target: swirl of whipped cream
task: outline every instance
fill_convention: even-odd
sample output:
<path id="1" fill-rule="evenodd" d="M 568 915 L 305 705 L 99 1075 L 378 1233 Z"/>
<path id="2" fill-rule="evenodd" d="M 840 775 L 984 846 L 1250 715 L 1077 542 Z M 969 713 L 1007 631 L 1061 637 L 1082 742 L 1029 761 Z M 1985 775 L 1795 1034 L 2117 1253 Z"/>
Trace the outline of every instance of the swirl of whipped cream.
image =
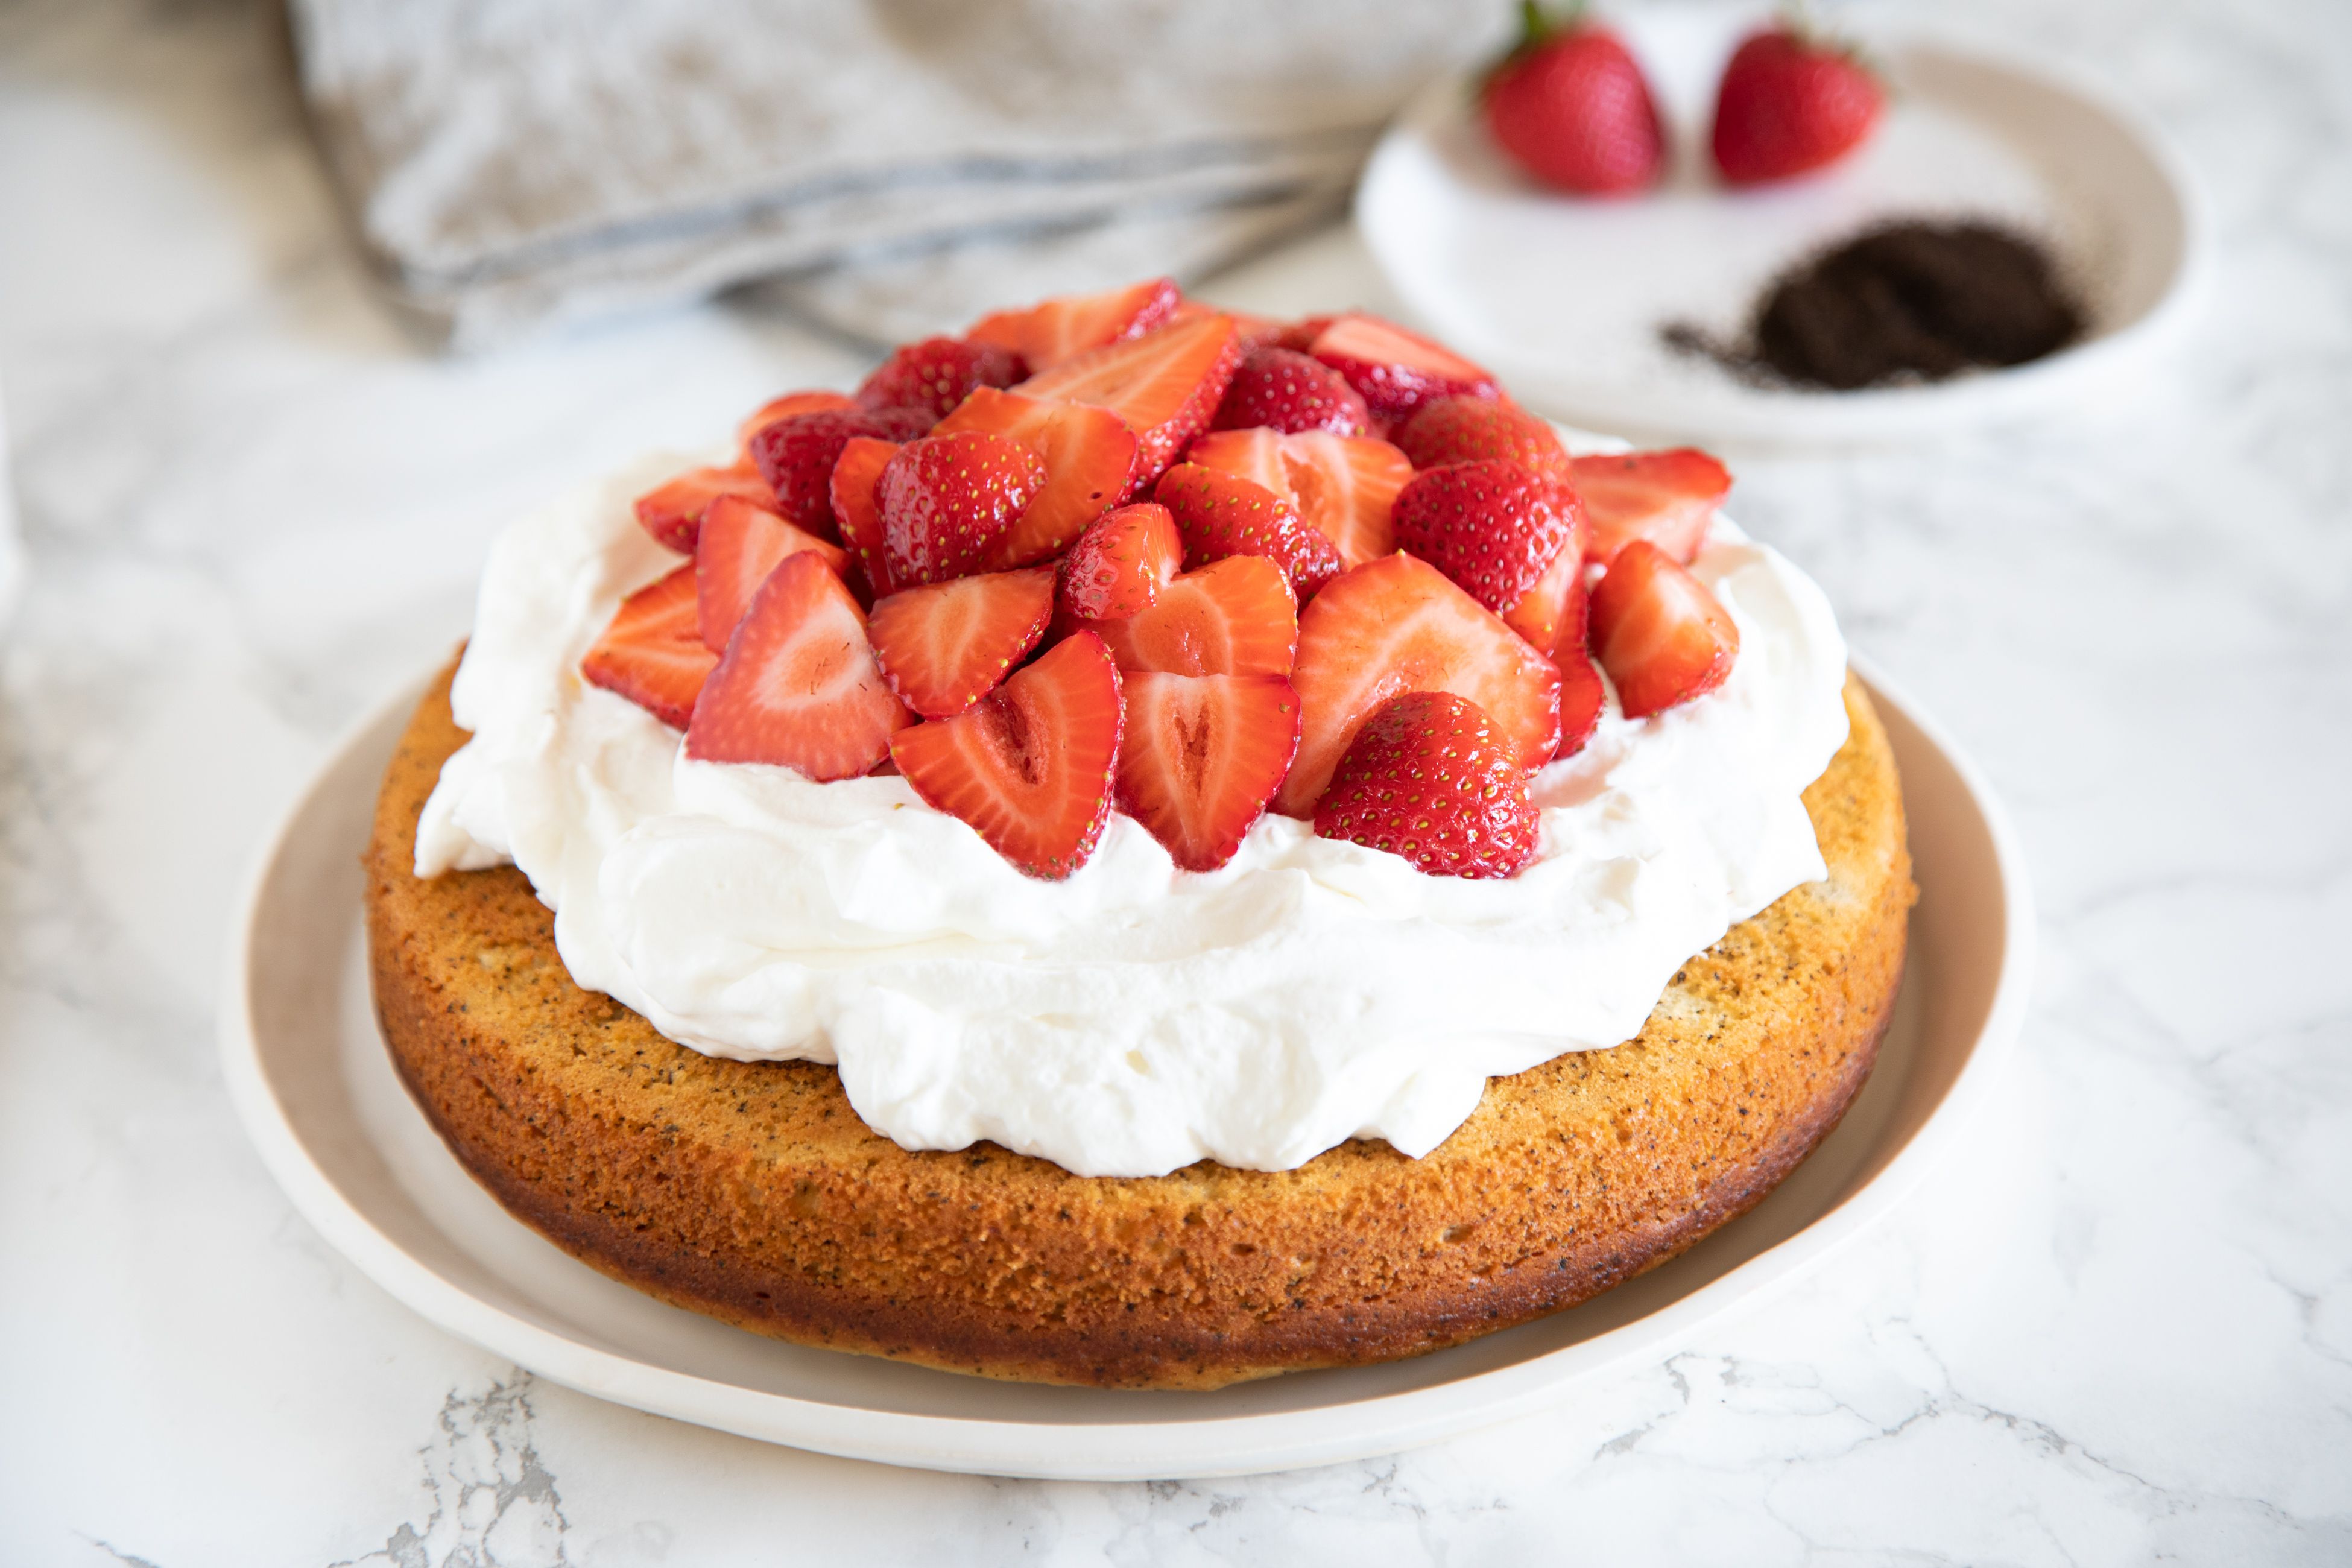
<path id="1" fill-rule="evenodd" d="M 896 776 L 814 784 L 785 768 L 688 761 L 676 733 L 627 700 L 583 682 L 576 667 L 623 595 L 678 564 L 633 521 L 628 500 L 681 465 L 660 461 L 513 524 L 493 547 L 452 704 L 472 739 L 446 763 L 418 827 L 417 875 L 514 862 L 554 911 L 555 943 L 574 981 L 623 1001 L 671 1039 L 717 1057 L 835 1062 L 851 1104 L 868 1124 L 909 1149 L 958 1149 L 983 1138 L 1088 1176 L 1160 1174 L 1206 1157 L 1240 1169 L 1289 1170 L 1349 1137 L 1381 1138 L 1413 1157 L 1433 1149 L 1472 1112 L 1487 1079 L 1637 1035 L 1675 970 L 1736 924 L 1826 869 L 1800 795 L 1844 742 L 1844 644 L 1820 588 L 1781 557 L 1719 521 L 1694 567 L 1739 624 L 1742 649 L 1723 688 L 1644 721 L 1626 721 L 1612 700 L 1584 750 L 1537 775 L 1540 858 L 1513 880 L 1425 877 L 1395 856 L 1314 837 L 1308 825 L 1270 814 L 1251 829 L 1231 864 L 1211 874 L 1181 871 L 1139 824 L 1115 813 L 1093 859 L 1060 883 L 1030 879 Z"/>

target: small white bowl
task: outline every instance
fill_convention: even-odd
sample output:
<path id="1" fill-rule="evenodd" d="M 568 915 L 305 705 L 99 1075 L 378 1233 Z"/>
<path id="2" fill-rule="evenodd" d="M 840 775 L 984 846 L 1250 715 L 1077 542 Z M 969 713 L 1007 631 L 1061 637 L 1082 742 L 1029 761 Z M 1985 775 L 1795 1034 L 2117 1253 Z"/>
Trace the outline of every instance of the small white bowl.
<path id="1" fill-rule="evenodd" d="M 1138 1479 L 1239 1474 L 1342 1461 L 1425 1444 L 1560 1401 L 1612 1364 L 1667 1357 L 1729 1310 L 1797 1278 L 1892 1210 L 1985 1098 L 2024 1010 L 2034 927 L 2020 850 L 1980 776 L 1917 710 L 1865 671 L 1902 772 L 1919 900 L 1895 1019 L 1872 1077 L 1838 1129 L 1761 1205 L 1672 1262 L 1577 1308 L 1448 1351 L 1386 1365 L 1287 1375 L 1203 1394 L 1023 1386 L 771 1341 L 658 1302 L 577 1262 L 506 1213 L 451 1156 L 396 1079 L 373 1017 L 364 946 L 361 860 L 382 775 L 423 684 L 383 706 L 336 748 L 263 853 L 232 943 L 220 1020 L 224 1068 L 235 1105 L 267 1165 L 300 1213 L 365 1275 L 435 1324 L 558 1383 L 636 1408 L 766 1441 L 909 1467 L 1053 1479 Z"/>
<path id="2" fill-rule="evenodd" d="M 1678 156 L 1660 188 L 1631 197 L 1593 201 L 1547 191 L 1521 174 L 1491 142 L 1465 76 L 1436 82 L 1411 104 L 1375 151 L 1356 196 L 1357 227 L 1399 297 L 1451 346 L 1493 369 L 1522 401 L 1558 418 L 1652 436 L 1791 445 L 1865 443 L 1928 436 L 2088 397 L 2128 381 L 2182 324 L 2209 263 L 2201 209 L 2178 161 L 2143 118 L 2084 82 L 1972 46 L 1905 33 L 1864 39 L 1893 87 L 1890 109 L 1874 138 L 1848 160 L 1811 177 L 1736 192 L 1715 184 L 1706 170 L 1706 142 L 1720 67 L 1754 16 L 1669 7 L 1635 13 L 1620 28 L 1651 78 Z M 1664 325 L 1691 322 L 1719 342 L 1738 337 L 1756 298 L 1790 266 L 1874 224 L 1898 216 L 1990 216 L 2043 239 L 2087 305 L 2092 327 L 2080 342 L 2038 362 L 1934 383 L 1842 393 L 1757 385 L 1662 341 Z"/>

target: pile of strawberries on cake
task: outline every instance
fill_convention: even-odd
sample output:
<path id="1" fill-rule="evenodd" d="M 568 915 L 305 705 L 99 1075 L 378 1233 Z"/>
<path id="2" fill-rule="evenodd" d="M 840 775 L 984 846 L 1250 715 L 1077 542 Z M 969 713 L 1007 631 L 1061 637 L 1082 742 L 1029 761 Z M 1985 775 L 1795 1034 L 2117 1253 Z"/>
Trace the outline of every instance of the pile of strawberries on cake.
<path id="1" fill-rule="evenodd" d="M 892 771 L 1032 877 L 1065 878 L 1090 857 L 1116 804 L 1193 871 L 1223 867 L 1268 806 L 1440 875 L 1511 877 L 1537 852 L 1532 772 L 1582 747 L 1603 707 L 1603 669 L 1629 718 L 1653 714 L 1720 685 L 1738 649 L 1736 625 L 1687 566 L 1730 479 L 1718 462 L 1688 448 L 1570 458 L 1549 425 L 1509 402 L 1490 374 L 1427 340 L 1361 312 L 1281 323 L 1208 308 L 1164 280 L 989 315 L 965 333 L 902 346 L 853 395 L 807 391 L 773 400 L 745 422 L 736 463 L 682 474 L 635 503 L 645 528 L 691 560 L 625 601 L 581 671 L 682 730 L 690 758 L 785 765 L 817 782 Z"/>

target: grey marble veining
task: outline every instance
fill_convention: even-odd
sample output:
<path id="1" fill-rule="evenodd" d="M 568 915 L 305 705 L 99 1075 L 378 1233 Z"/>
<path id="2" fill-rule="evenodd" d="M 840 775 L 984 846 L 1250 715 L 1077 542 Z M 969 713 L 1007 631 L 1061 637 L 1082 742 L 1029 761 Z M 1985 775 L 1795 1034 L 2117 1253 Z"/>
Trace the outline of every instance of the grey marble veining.
<path id="1" fill-rule="evenodd" d="M 1820 575 L 1860 646 L 1966 741 L 2011 802 L 2036 870 L 2044 931 L 2034 1011 L 1993 1110 L 1898 1219 L 1798 1288 L 1737 1318 L 1673 1361 L 1605 1379 L 1568 1407 L 1396 1459 L 1235 1481 L 1105 1487 L 930 1476 L 800 1455 L 648 1417 L 549 1385 L 428 1328 L 360 1277 L 289 1212 L 234 1125 L 215 1063 L 212 1016 L 224 929 L 254 846 L 341 725 L 458 637 L 489 531 L 516 507 L 656 444 L 698 443 L 778 386 L 843 380 L 862 367 L 839 347 L 744 306 L 629 321 L 475 362 L 425 355 L 370 301 L 283 85 L 268 17 L 244 5 L 25 0 L 0 14 L 0 362 L 29 574 L 0 679 L 0 1563 L 202 1565 L 841 1563 L 2336 1563 L 2352 1557 L 2352 12 L 2332 0 L 1996 1 L 1976 19 L 2093 68 L 2150 107 L 2210 195 L 2221 243 L 2210 309 L 2172 364 L 2115 404 L 1898 452 L 1739 458 L 1738 515 Z M 1287 308 L 1378 292 L 1360 251 L 1334 236 L 1233 280 L 1235 300 Z"/>

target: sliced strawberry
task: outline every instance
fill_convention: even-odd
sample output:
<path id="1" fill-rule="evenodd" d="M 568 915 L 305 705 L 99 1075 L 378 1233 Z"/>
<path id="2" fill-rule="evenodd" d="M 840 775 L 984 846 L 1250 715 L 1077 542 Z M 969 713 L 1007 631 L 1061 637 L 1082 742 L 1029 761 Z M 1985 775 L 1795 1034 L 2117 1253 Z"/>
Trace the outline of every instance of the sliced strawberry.
<path id="1" fill-rule="evenodd" d="M 710 502 L 720 495 L 737 495 L 764 508 L 776 505 L 773 491 L 756 469 L 740 464 L 730 468 L 703 468 L 682 474 L 635 500 L 634 510 L 638 521 L 659 543 L 683 553 L 693 553 L 700 523 Z"/>
<path id="2" fill-rule="evenodd" d="M 698 696 L 718 660 L 699 637 L 695 566 L 688 563 L 625 599 L 602 635 L 581 661 L 581 675 L 589 682 L 629 699 L 671 726 L 684 729 L 694 710 Z"/>
<path id="3" fill-rule="evenodd" d="M 1281 326 L 1273 336 L 1266 340 L 1272 346 L 1283 347 L 1302 353 L 1310 353 L 1315 342 L 1337 318 L 1326 315 L 1316 315 Z"/>
<path id="4" fill-rule="evenodd" d="M 936 582 L 983 570 L 1045 479 L 1045 464 L 1024 445 L 1005 437 L 973 431 L 919 438 L 903 446 L 885 465 L 876 488 L 889 577 L 899 585 Z"/>
<path id="5" fill-rule="evenodd" d="M 1500 386 L 1490 373 L 1425 338 L 1374 316 L 1353 311 L 1332 319 L 1313 341 L 1309 353 L 1339 371 L 1363 395 L 1373 416 L 1393 421 L 1405 418 L 1426 402 L 1447 396 L 1499 397 Z"/>
<path id="6" fill-rule="evenodd" d="M 1054 609 L 1055 573 L 1048 567 L 983 574 L 905 589 L 875 603 L 867 632 L 886 678 L 901 700 L 925 719 L 953 716 L 998 685 L 1041 639 Z"/>
<path id="7" fill-rule="evenodd" d="M 1271 557 L 1288 575 L 1300 599 L 1308 598 L 1342 568 L 1337 547 L 1327 536 L 1305 523 L 1293 502 L 1260 485 L 1230 473 L 1184 462 L 1167 470 L 1154 489 L 1155 499 L 1169 509 L 1184 541 L 1186 565 L 1198 566 L 1230 556 L 1250 554 Z"/>
<path id="8" fill-rule="evenodd" d="M 980 320 L 965 335 L 973 342 L 997 345 L 1021 355 L 1033 374 L 1051 369 L 1088 350 L 1139 335 L 1171 321 L 1184 301 L 1173 280 L 1162 278 L 1097 294 L 1050 299 L 1025 310 L 997 311 Z"/>
<path id="9" fill-rule="evenodd" d="M 787 556 L 761 584 L 697 701 L 685 740 L 688 756 L 707 762 L 782 764 L 820 782 L 859 776 L 887 754 L 892 733 L 916 721 L 885 681 L 866 637 L 866 616 L 840 578 L 812 551 Z"/>
<path id="10" fill-rule="evenodd" d="M 1211 431 L 1195 439 L 1184 453 L 1183 461 L 1246 479 L 1296 505 L 1289 465 L 1286 459 L 1286 440 L 1282 434 L 1269 427 Z"/>
<path id="11" fill-rule="evenodd" d="M 936 336 L 898 347 L 857 389 L 856 404 L 869 409 L 921 408 L 935 421 L 951 413 L 976 386 L 1004 387 L 1026 375 L 1020 353 L 995 344 Z"/>
<path id="12" fill-rule="evenodd" d="M 1223 311 L 1234 321 L 1239 345 L 1244 356 L 1261 348 L 1286 346 L 1303 353 L 1304 344 L 1286 344 L 1281 341 L 1291 329 L 1289 324 L 1279 320 L 1238 310 Z M 1194 315 L 1212 312 L 1218 308 L 1188 298 L 1171 321 L 1191 319 Z"/>
<path id="13" fill-rule="evenodd" d="M 751 456 L 773 494 L 774 509 L 789 522 L 823 539 L 837 539 L 839 531 L 830 500 L 831 476 L 844 448 L 852 438 L 904 439 L 901 428 L 865 409 L 830 409 L 794 415 L 772 422 L 755 433 L 750 443 Z"/>
<path id="14" fill-rule="evenodd" d="M 767 402 L 739 426 L 740 467 L 752 467 L 750 449 L 752 438 L 766 426 L 800 414 L 856 409 L 858 405 L 853 398 L 836 392 L 814 390 L 787 394 Z"/>
<path id="15" fill-rule="evenodd" d="M 766 576 L 786 556 L 803 552 L 814 552 L 836 574 L 846 573 L 850 557 L 841 547 L 818 539 L 738 497 L 727 496 L 714 501 L 703 519 L 695 562 L 700 637 L 713 653 L 723 653 L 730 636 Z"/>
<path id="16" fill-rule="evenodd" d="M 843 448 L 828 484 L 829 500 L 843 541 L 854 556 L 872 595 L 882 596 L 894 592 L 897 585 L 889 568 L 877 493 L 880 474 L 900 447 L 894 442 L 868 437 L 853 437 Z"/>
<path id="17" fill-rule="evenodd" d="M 1587 644 L 1590 601 L 1580 565 L 1569 595 L 1559 615 L 1556 638 L 1551 647 L 1551 659 L 1560 674 L 1560 738 L 1553 754 L 1556 761 L 1576 754 L 1591 738 L 1605 704 L 1605 689 L 1599 670 L 1589 655 Z"/>
<path id="18" fill-rule="evenodd" d="M 1740 646 L 1738 626 L 1710 590 L 1655 545 L 1639 538 L 1622 548 L 1591 595 L 1590 639 L 1600 666 L 1608 673 L 1627 718 L 1640 719 L 1715 689 L 1728 677 Z"/>
<path id="19" fill-rule="evenodd" d="M 1061 603 L 1069 615 L 1086 618 L 1126 618 L 1148 610 L 1165 584 L 1174 578 L 1181 565 L 1183 546 L 1169 510 L 1156 503 L 1146 502 L 1118 508 L 1090 526 L 1060 563 L 1059 575 Z"/>
<path id="20" fill-rule="evenodd" d="M 1512 609 L 1546 573 L 1577 532 L 1575 492 L 1550 477 L 1507 459 L 1487 459 L 1423 470 L 1398 493 L 1392 509 L 1396 544 L 1433 564 L 1497 615 Z"/>
<path id="21" fill-rule="evenodd" d="M 1433 567 L 1400 552 L 1368 563 L 1336 577 L 1302 612 L 1294 681 L 1302 703 L 1302 737 L 1298 756 L 1276 802 L 1277 809 L 1297 816 L 1310 816 L 1341 755 L 1366 717 L 1391 699 L 1409 690 L 1448 690 L 1479 704 L 1507 739 L 1520 765 L 1533 767 L 1550 759 L 1559 737 L 1558 673 L 1550 662 Z"/>
<path id="22" fill-rule="evenodd" d="M 1136 434 L 1139 446 L 1135 488 L 1139 490 L 1158 477 L 1192 438 L 1203 430 L 1225 392 L 1240 358 L 1233 320 L 1213 313 L 1084 353 L 1025 381 L 1013 390 L 1029 396 L 1107 408 L 1118 415 Z"/>
<path id="23" fill-rule="evenodd" d="M 933 430 L 935 436 L 973 431 L 1005 437 L 1027 446 L 1045 466 L 1045 482 L 1024 509 L 992 564 L 1003 567 L 1028 564 L 1058 553 L 1131 489 L 1138 447 L 1134 434 L 1118 416 L 1106 409 L 1037 399 L 992 388 L 979 388 Z"/>
<path id="24" fill-rule="evenodd" d="M 1287 772 L 1298 741 L 1298 703 L 1289 681 L 1282 677 L 1141 673 L 1126 677 L 1127 728 L 1118 763 L 1117 803 L 1152 833 L 1180 867 L 1195 871 L 1213 871 L 1229 861 Z"/>
<path id="25" fill-rule="evenodd" d="M 1367 437 L 1345 437 L 1324 432 L 1307 432 L 1283 437 L 1282 450 L 1292 489 L 1303 517 L 1337 544 L 1343 564 L 1352 567 L 1393 551 L 1392 506 L 1400 491 L 1412 478 L 1412 466 L 1401 451 L 1384 440 Z"/>
<path id="26" fill-rule="evenodd" d="M 1570 531 L 1551 563 L 1517 601 L 1502 612 L 1504 620 L 1539 651 L 1550 653 L 1560 639 L 1568 612 L 1572 603 L 1581 615 L 1588 528 L 1580 504 L 1573 502 L 1573 491 L 1564 491 Z M 1578 620 L 1577 636 L 1581 637 L 1581 620 Z"/>
<path id="27" fill-rule="evenodd" d="M 1398 427 L 1394 442 L 1417 469 L 1491 458 L 1507 458 L 1562 479 L 1569 478 L 1570 458 L 1549 423 L 1505 399 L 1490 397 L 1444 397 L 1425 404 Z"/>
<path id="28" fill-rule="evenodd" d="M 957 717 L 929 721 L 900 731 L 890 743 L 891 758 L 921 800 L 967 824 L 1018 869 L 1033 877 L 1055 880 L 1072 874 L 1092 856 L 1108 816 L 1122 731 L 1121 681 L 1117 667 L 1098 638 L 1082 631 L 1063 641 Z"/>
<path id="29" fill-rule="evenodd" d="M 1696 556 L 1717 509 L 1731 486 L 1731 476 L 1720 462 L 1706 452 L 1685 448 L 1579 457 L 1571 461 L 1571 479 L 1584 503 L 1591 526 L 1591 559 L 1606 565 L 1625 543 L 1643 537 L 1685 566 Z"/>
<path id="30" fill-rule="evenodd" d="M 1369 412 L 1363 399 L 1339 372 L 1304 353 L 1277 347 L 1261 347 L 1246 354 L 1211 420 L 1211 428 L 1220 430 L 1266 427 L 1281 433 L 1323 430 L 1344 436 L 1362 436 L 1368 426 Z"/>
<path id="31" fill-rule="evenodd" d="M 1314 814 L 1315 830 L 1319 837 L 1346 840 L 1402 856 L 1425 874 L 1499 879 L 1515 876 L 1536 857 L 1541 819 L 1528 795 L 1529 771 L 1520 763 L 1511 742 L 1475 703 L 1451 693 L 1416 690 L 1388 700 L 1366 721 L 1351 741 Z"/>
<path id="32" fill-rule="evenodd" d="M 1296 599 L 1286 574 L 1270 558 L 1240 554 L 1180 575 L 1165 585 L 1150 609 L 1128 619 L 1093 621 L 1087 626 L 1101 637 L 1123 671 L 1157 671 L 1184 675 L 1288 675 L 1295 658 L 1298 621 Z"/>

